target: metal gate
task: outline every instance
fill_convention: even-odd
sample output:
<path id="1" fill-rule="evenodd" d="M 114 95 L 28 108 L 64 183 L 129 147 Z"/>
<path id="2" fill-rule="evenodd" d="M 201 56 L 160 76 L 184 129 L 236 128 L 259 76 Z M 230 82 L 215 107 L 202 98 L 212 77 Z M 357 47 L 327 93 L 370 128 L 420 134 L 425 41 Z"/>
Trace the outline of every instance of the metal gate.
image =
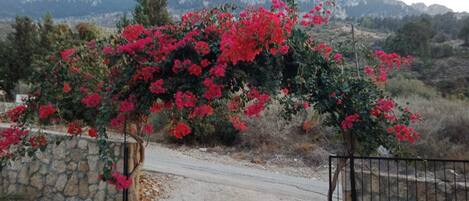
<path id="1" fill-rule="evenodd" d="M 469 160 L 452 160 L 409 158 L 360 157 L 340 156 L 329 156 L 329 200 L 356 201 L 454 201 L 469 201 L 468 182 Z"/>

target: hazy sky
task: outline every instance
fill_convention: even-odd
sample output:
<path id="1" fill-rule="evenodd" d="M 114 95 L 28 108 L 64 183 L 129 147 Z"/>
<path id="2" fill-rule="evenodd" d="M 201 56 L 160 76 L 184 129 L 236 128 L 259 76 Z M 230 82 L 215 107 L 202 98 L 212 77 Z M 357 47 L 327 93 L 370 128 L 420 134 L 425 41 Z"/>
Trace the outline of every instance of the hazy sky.
<path id="1" fill-rule="evenodd" d="M 401 0 L 409 4 L 418 2 L 422 2 L 426 4 L 427 6 L 433 4 L 439 4 L 447 6 L 447 7 L 452 9 L 455 11 L 461 12 L 464 11 L 469 12 L 469 0 Z"/>

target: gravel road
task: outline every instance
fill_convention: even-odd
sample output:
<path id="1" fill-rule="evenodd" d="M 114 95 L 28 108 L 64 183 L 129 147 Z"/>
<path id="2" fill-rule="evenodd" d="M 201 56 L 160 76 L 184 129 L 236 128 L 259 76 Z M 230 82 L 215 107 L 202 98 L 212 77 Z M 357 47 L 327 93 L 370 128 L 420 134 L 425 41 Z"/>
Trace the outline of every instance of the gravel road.
<path id="1" fill-rule="evenodd" d="M 156 144 L 152 144 L 146 148 L 144 170 L 174 175 L 177 177 L 172 183 L 171 191 L 165 200 L 170 201 L 182 201 L 186 200 L 197 201 L 228 201 L 232 200 L 257 201 L 320 201 L 325 200 L 329 183 L 315 179 L 290 176 L 279 173 L 274 173 L 269 171 L 248 167 L 233 166 L 226 164 L 204 160 L 196 159 L 174 150 L 160 146 Z"/>

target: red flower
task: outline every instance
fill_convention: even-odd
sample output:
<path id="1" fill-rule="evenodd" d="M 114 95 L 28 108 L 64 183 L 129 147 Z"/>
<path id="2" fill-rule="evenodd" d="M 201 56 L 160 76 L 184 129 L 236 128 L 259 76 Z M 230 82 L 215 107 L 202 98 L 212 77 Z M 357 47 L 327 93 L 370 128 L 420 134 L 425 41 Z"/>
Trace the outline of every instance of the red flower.
<path id="1" fill-rule="evenodd" d="M 63 92 L 65 93 L 69 93 L 71 90 L 70 84 L 68 82 L 64 82 L 63 87 Z"/>
<path id="2" fill-rule="evenodd" d="M 202 69 L 199 65 L 195 64 L 194 64 L 190 65 L 190 66 L 188 70 L 190 75 L 199 76 L 202 74 Z"/>
<path id="3" fill-rule="evenodd" d="M 154 76 L 153 75 L 154 73 L 159 71 L 160 69 L 159 67 L 155 67 L 147 66 L 149 67 L 144 67 L 138 70 L 135 74 L 133 78 L 133 80 L 137 81 L 138 80 L 143 80 L 147 82 L 153 79 Z"/>
<path id="4" fill-rule="evenodd" d="M 308 109 L 310 107 L 310 103 L 308 102 L 304 102 L 303 104 L 303 108 L 306 109 Z"/>
<path id="5" fill-rule="evenodd" d="M 210 51 L 210 49 L 208 43 L 201 41 L 197 42 L 196 41 L 195 48 L 196 52 L 201 55 L 205 55 L 209 53 Z"/>
<path id="6" fill-rule="evenodd" d="M 194 109 L 190 115 L 189 117 L 192 118 L 198 117 L 201 118 L 208 116 L 213 115 L 214 111 L 212 107 L 210 105 L 204 104 L 194 108 Z"/>
<path id="7" fill-rule="evenodd" d="M 322 16 L 318 15 L 314 15 L 316 16 L 313 16 L 312 21 L 312 23 L 316 25 L 320 25 L 323 24 L 324 20 Z"/>
<path id="8" fill-rule="evenodd" d="M 112 175 L 113 179 L 109 181 L 111 184 L 115 185 L 118 190 L 123 190 L 129 188 L 132 184 L 132 179 L 117 172 L 113 172 Z"/>
<path id="9" fill-rule="evenodd" d="M 111 126 L 115 128 L 115 127 L 119 127 L 119 126 L 123 125 L 123 124 L 125 121 L 125 115 L 121 114 L 118 115 L 118 116 L 112 119 L 111 120 Z"/>
<path id="10" fill-rule="evenodd" d="M 336 63 L 337 63 L 341 62 L 343 58 L 342 54 L 338 53 L 336 53 L 333 58 Z"/>
<path id="11" fill-rule="evenodd" d="M 289 46 L 288 45 L 285 45 L 281 46 L 279 50 L 280 52 L 280 54 L 284 55 L 288 53 L 289 49 Z"/>
<path id="12" fill-rule="evenodd" d="M 154 132 L 154 128 L 152 124 L 146 124 L 143 128 L 142 130 L 143 134 L 150 135 Z"/>
<path id="13" fill-rule="evenodd" d="M 70 57 L 75 53 L 76 49 L 75 48 L 72 48 L 65 50 L 61 52 L 61 57 L 63 61 L 67 62 L 71 62 L 71 58 Z"/>
<path id="14" fill-rule="evenodd" d="M 374 76 L 374 69 L 372 67 L 368 66 L 367 65 L 364 69 L 364 73 L 369 76 L 372 77 Z"/>
<path id="15" fill-rule="evenodd" d="M 27 107 L 24 105 L 20 105 L 6 112 L 6 116 L 8 117 L 10 121 L 15 122 L 17 122 L 23 113 L 26 111 Z"/>
<path id="16" fill-rule="evenodd" d="M 264 103 L 255 103 L 249 106 L 245 109 L 245 115 L 250 116 L 255 116 L 259 117 L 260 116 L 260 112 L 262 112 L 264 108 Z"/>
<path id="17" fill-rule="evenodd" d="M 120 103 L 119 110 L 122 113 L 124 113 L 133 111 L 135 108 L 135 106 L 133 102 L 126 100 L 127 101 L 123 101 Z"/>
<path id="18" fill-rule="evenodd" d="M 8 151 L 8 150 L 11 145 L 18 144 L 24 136 L 28 135 L 30 133 L 26 130 L 23 130 L 19 128 L 15 127 L 12 127 L 5 129 L 0 132 L 0 137 L 1 135 L 0 142 L 0 153 Z"/>
<path id="19" fill-rule="evenodd" d="M 166 90 L 163 85 L 164 85 L 164 80 L 162 79 L 160 79 L 156 81 L 151 84 L 149 88 L 150 91 L 155 94 L 161 94 L 166 92 Z"/>
<path id="20" fill-rule="evenodd" d="M 202 68 L 206 68 L 207 67 L 211 64 L 209 60 L 207 59 L 202 59 L 200 63 L 200 66 L 201 64 Z"/>
<path id="21" fill-rule="evenodd" d="M 392 110 L 395 106 L 395 102 L 393 100 L 389 99 L 379 99 L 377 102 L 377 108 L 382 111 L 387 113 L 388 112 L 392 111 Z"/>
<path id="22" fill-rule="evenodd" d="M 410 128 L 405 125 L 401 124 L 399 124 L 387 129 L 387 132 L 391 134 L 393 133 L 396 135 L 396 139 L 400 141 L 407 141 L 411 143 L 415 143 L 416 140 L 420 138 L 420 134 L 416 132 L 415 132 L 413 128 Z"/>
<path id="23" fill-rule="evenodd" d="M 376 116 L 374 117 L 379 117 L 380 116 L 382 112 L 379 108 L 376 107 L 371 110 L 371 115 Z"/>
<path id="24" fill-rule="evenodd" d="M 346 119 L 341 122 L 341 127 L 344 129 L 349 129 L 353 127 L 353 123 L 359 120 L 360 118 L 361 117 L 357 114 L 352 114 L 354 115 L 350 115 L 345 118 Z"/>
<path id="25" fill-rule="evenodd" d="M 176 107 L 180 110 L 184 108 L 185 107 L 194 107 L 197 101 L 197 97 L 191 92 L 187 91 L 188 92 L 184 92 L 178 91 L 175 95 L 175 99 Z"/>
<path id="26" fill-rule="evenodd" d="M 39 119 L 44 120 L 42 119 L 46 119 L 50 116 L 56 112 L 56 110 L 54 106 L 50 103 L 46 105 L 41 105 L 39 108 Z"/>
<path id="27" fill-rule="evenodd" d="M 212 100 L 218 98 L 222 96 L 222 88 L 221 86 L 214 83 L 213 79 L 206 78 L 203 82 L 203 83 L 207 90 L 206 91 L 203 96 L 208 100 Z"/>
<path id="28" fill-rule="evenodd" d="M 32 148 L 35 149 L 39 147 L 47 145 L 47 140 L 45 136 L 41 135 L 39 136 L 33 136 L 29 139 L 29 143 L 30 143 Z"/>
<path id="29" fill-rule="evenodd" d="M 231 116 L 229 119 L 235 129 L 240 130 L 238 131 L 243 132 L 247 130 L 247 126 L 246 126 L 245 122 L 242 121 L 239 116 Z"/>
<path id="30" fill-rule="evenodd" d="M 95 128 L 90 128 L 88 131 L 88 135 L 91 137 L 97 137 L 98 132 L 97 131 Z"/>
<path id="31" fill-rule="evenodd" d="M 69 123 L 67 131 L 67 133 L 74 135 L 78 135 L 82 133 L 82 129 L 77 123 L 71 122 L 73 123 Z"/>
<path id="32" fill-rule="evenodd" d="M 192 132 L 191 129 L 186 123 L 182 122 L 178 122 L 174 128 L 172 129 L 171 130 L 171 135 L 178 139 L 182 139 L 183 137 L 188 135 Z"/>
<path id="33" fill-rule="evenodd" d="M 124 37 L 127 41 L 132 42 L 136 40 L 144 33 L 145 29 L 143 25 L 137 24 L 135 25 L 130 25 L 124 28 L 123 32 L 122 33 L 123 39 Z"/>
<path id="34" fill-rule="evenodd" d="M 409 116 L 410 120 L 412 121 L 416 121 L 421 119 L 421 115 L 417 113 L 411 113 Z"/>
<path id="35" fill-rule="evenodd" d="M 210 69 L 210 75 L 217 77 L 224 77 L 225 75 L 225 71 L 226 65 L 222 65 L 220 64 Z"/>
<path id="36" fill-rule="evenodd" d="M 98 106 L 101 102 L 101 98 L 99 94 L 97 93 L 93 93 L 89 95 L 84 97 L 81 101 L 81 103 L 85 105 L 86 107 L 90 108 L 94 108 Z"/>

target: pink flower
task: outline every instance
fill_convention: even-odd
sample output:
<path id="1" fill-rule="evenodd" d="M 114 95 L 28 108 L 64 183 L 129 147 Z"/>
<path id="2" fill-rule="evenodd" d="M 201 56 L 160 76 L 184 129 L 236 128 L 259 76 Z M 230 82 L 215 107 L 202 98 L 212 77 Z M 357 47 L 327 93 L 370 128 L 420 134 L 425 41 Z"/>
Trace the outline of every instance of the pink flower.
<path id="1" fill-rule="evenodd" d="M 208 43 L 207 43 L 203 41 L 198 41 L 197 43 L 196 41 L 195 48 L 196 52 L 201 55 L 205 55 L 209 53 L 210 51 L 210 49 Z"/>
<path id="2" fill-rule="evenodd" d="M 352 114 L 354 115 L 350 115 L 345 118 L 341 123 L 341 128 L 345 129 L 349 129 L 353 127 L 353 123 L 357 121 L 359 121 L 360 117 L 359 114 Z"/>
<path id="3" fill-rule="evenodd" d="M 122 33 L 123 39 L 124 37 L 127 41 L 132 42 L 136 40 L 144 33 L 145 29 L 143 25 L 137 24 L 135 25 L 130 25 L 124 28 L 123 32 Z"/>
<path id="4" fill-rule="evenodd" d="M 227 66 L 223 65 L 220 65 L 220 64 L 210 69 L 210 75 L 218 77 L 224 77 L 225 75 L 225 67 Z"/>
<path id="5" fill-rule="evenodd" d="M 338 53 L 336 53 L 333 58 L 336 63 L 337 61 L 337 63 L 341 62 L 343 58 L 342 54 Z"/>
<path id="6" fill-rule="evenodd" d="M 371 77 L 374 76 L 374 69 L 372 67 L 368 66 L 367 65 L 364 69 L 364 73 L 369 76 Z"/>
<path id="7" fill-rule="evenodd" d="M 191 92 L 187 91 L 188 92 L 184 92 L 178 91 L 175 95 L 175 100 L 176 106 L 178 109 L 179 110 L 183 109 L 185 107 L 194 107 L 197 101 L 197 97 Z"/>
<path id="8" fill-rule="evenodd" d="M 76 51 L 76 49 L 75 48 L 72 48 L 65 50 L 61 52 L 61 56 L 62 60 L 64 60 L 66 62 L 71 62 L 71 57 Z"/>
<path id="9" fill-rule="evenodd" d="M 161 94 L 166 92 L 166 90 L 163 85 L 164 85 L 164 80 L 162 79 L 160 79 L 156 81 L 151 84 L 149 88 L 150 91 L 155 94 Z"/>
<path id="10" fill-rule="evenodd" d="M 123 101 L 120 103 L 119 110 L 122 113 L 124 113 L 133 111 L 135 108 L 135 106 L 133 102 L 126 100 L 127 101 Z"/>
<path id="11" fill-rule="evenodd" d="M 202 69 L 199 65 L 195 64 L 193 64 L 189 67 L 188 71 L 190 75 L 199 76 L 202 74 Z"/>
<path id="12" fill-rule="evenodd" d="M 390 112 L 395 106 L 395 102 L 391 99 L 379 99 L 377 102 L 377 108 L 382 111 L 385 112 Z"/>
<path id="13" fill-rule="evenodd" d="M 132 183 L 132 179 L 117 172 L 112 173 L 113 181 L 110 181 L 111 183 L 115 185 L 118 190 L 122 190 L 126 189 L 130 187 Z"/>
<path id="14" fill-rule="evenodd" d="M 93 108 L 97 107 L 100 103 L 101 102 L 101 98 L 99 94 L 97 93 L 93 93 L 85 97 L 81 100 L 81 103 L 85 105 L 85 106 L 89 108 Z"/>

